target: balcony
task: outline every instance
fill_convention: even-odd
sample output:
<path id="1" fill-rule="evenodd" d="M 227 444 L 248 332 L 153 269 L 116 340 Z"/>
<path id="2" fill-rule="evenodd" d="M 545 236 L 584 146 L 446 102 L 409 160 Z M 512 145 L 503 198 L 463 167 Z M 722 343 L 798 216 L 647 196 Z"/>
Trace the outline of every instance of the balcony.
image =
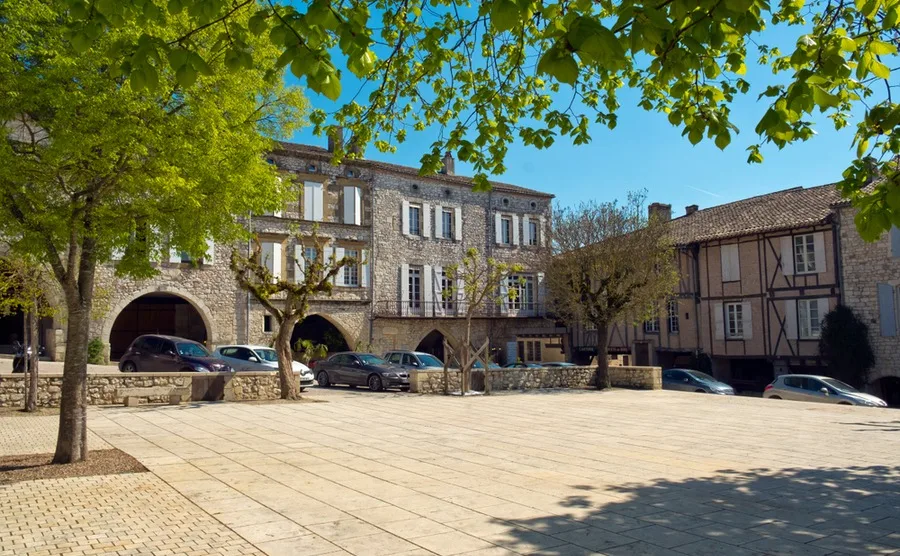
<path id="1" fill-rule="evenodd" d="M 439 301 L 435 302 L 388 300 L 374 302 L 374 315 L 380 317 L 438 318 L 465 318 L 465 310 L 457 301 Z M 531 303 L 521 303 L 504 310 L 501 306 L 494 304 L 486 304 L 476 310 L 473 316 L 483 318 L 491 317 L 498 318 L 531 318 L 547 316 L 543 304 Z"/>

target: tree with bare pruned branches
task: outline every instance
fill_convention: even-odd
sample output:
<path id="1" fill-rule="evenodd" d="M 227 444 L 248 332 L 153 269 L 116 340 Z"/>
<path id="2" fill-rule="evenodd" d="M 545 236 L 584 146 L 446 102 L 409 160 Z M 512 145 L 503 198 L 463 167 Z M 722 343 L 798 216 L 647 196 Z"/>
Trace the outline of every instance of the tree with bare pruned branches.
<path id="1" fill-rule="evenodd" d="M 609 328 L 612 323 L 623 320 L 642 321 L 656 314 L 662 301 L 674 294 L 678 279 L 673 246 L 667 234 L 667 222 L 646 216 L 645 193 L 630 193 L 626 202 L 620 204 L 616 201 L 601 203 L 594 201 L 584 202 L 575 207 L 555 209 L 550 237 L 551 248 L 544 258 L 543 265 L 551 310 L 569 324 L 593 324 L 597 332 L 597 388 L 608 388 L 610 384 L 608 369 L 607 350 Z"/>

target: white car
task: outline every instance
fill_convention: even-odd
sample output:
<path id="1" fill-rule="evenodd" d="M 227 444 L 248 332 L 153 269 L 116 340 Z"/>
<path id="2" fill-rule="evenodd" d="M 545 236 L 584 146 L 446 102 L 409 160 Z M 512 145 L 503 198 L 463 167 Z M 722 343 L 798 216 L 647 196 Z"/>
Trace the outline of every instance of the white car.
<path id="1" fill-rule="evenodd" d="M 224 360 L 237 371 L 272 371 L 278 369 L 278 359 L 277 352 L 270 347 L 251 345 L 227 345 L 218 347 L 215 351 L 216 356 Z M 314 378 L 311 369 L 301 362 L 292 361 L 293 371 L 300 374 L 300 386 L 303 388 L 314 385 Z"/>

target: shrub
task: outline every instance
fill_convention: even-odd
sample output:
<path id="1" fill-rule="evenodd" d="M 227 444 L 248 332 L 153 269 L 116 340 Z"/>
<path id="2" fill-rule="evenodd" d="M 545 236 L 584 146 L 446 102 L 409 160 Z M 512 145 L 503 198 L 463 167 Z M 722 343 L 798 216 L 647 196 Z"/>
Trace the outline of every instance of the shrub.
<path id="1" fill-rule="evenodd" d="M 88 343 L 88 363 L 93 364 L 104 364 L 105 362 L 103 353 L 104 351 L 104 344 L 100 339 L 95 337 Z"/>

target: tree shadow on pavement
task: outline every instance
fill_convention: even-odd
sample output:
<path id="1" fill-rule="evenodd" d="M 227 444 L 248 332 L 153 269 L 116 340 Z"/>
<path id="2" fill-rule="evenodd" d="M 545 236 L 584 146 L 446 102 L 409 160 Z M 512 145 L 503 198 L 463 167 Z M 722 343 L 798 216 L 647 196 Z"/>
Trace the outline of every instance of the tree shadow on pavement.
<path id="1" fill-rule="evenodd" d="M 558 502 L 556 514 L 517 520 L 515 515 L 494 515 L 499 534 L 488 540 L 520 553 L 562 556 L 577 554 L 729 555 L 758 554 L 900 554 L 900 466 L 873 466 L 867 467 L 735 471 L 722 469 L 715 476 L 614 485 L 571 485 L 580 492 Z M 511 524 L 508 529 L 499 529 L 499 523 Z"/>

